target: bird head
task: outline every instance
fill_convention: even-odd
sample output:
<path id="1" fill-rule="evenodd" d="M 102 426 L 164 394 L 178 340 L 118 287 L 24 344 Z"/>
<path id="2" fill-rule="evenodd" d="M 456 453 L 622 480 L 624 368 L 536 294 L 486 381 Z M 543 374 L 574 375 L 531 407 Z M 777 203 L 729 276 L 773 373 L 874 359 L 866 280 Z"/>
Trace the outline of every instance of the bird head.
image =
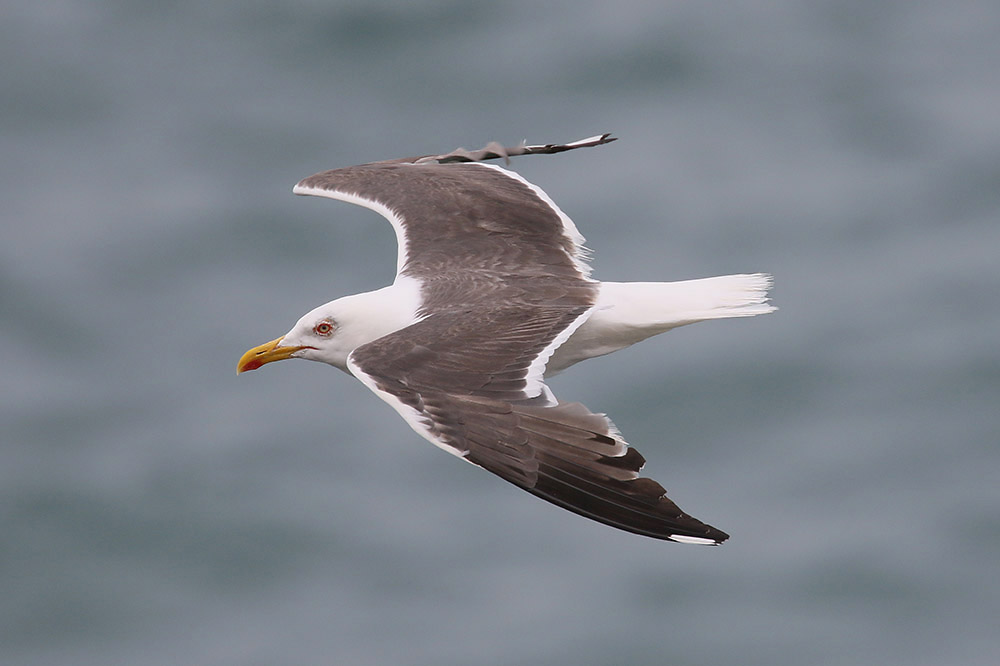
<path id="1" fill-rule="evenodd" d="M 292 358 L 300 358 L 323 362 L 348 372 L 347 358 L 354 349 L 412 323 L 414 316 L 414 306 L 410 299 L 397 297 L 398 289 L 387 288 L 381 290 L 344 297 L 319 306 L 305 315 L 283 336 L 248 350 L 238 361 L 237 374 L 256 369 L 270 362 Z"/>
<path id="2" fill-rule="evenodd" d="M 237 365 L 237 374 L 256 369 L 270 362 L 292 358 L 300 358 L 324 362 L 346 371 L 347 357 L 356 345 L 348 340 L 352 336 L 345 335 L 339 319 L 335 314 L 338 301 L 333 301 L 306 314 L 284 335 L 274 340 L 252 348 L 243 354 Z"/>

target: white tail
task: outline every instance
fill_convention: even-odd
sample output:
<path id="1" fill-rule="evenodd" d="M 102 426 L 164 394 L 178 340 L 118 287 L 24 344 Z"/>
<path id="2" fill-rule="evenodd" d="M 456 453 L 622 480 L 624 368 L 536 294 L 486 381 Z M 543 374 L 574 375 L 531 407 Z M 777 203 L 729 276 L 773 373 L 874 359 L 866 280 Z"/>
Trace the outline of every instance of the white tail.
<path id="1" fill-rule="evenodd" d="M 620 283 L 606 282 L 602 283 L 597 312 L 593 316 L 608 315 L 615 325 L 644 328 L 652 327 L 659 332 L 682 325 L 710 319 L 753 316 L 771 312 L 777 309 L 768 303 L 767 292 L 774 282 L 770 275 L 757 273 L 723 276 L 675 282 L 654 283 L 648 282 Z"/>
<path id="2" fill-rule="evenodd" d="M 630 283 L 602 282 L 597 305 L 592 315 L 554 354 L 547 365 L 546 374 L 555 373 L 579 361 L 613 352 L 652 336 L 680 326 L 712 319 L 755 316 L 772 312 L 778 309 L 769 304 L 767 292 L 774 282 L 770 275 L 757 273 L 722 276 L 675 282 L 634 282 Z"/>

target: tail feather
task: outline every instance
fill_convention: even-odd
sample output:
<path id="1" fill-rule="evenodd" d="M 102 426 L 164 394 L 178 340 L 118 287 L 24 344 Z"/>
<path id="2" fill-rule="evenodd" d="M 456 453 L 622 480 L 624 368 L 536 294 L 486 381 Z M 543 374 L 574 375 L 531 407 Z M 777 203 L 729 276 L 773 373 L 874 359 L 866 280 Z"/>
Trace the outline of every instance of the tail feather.
<path id="1" fill-rule="evenodd" d="M 649 285 L 649 290 L 646 294 L 641 286 L 637 286 L 636 296 L 648 298 L 647 304 L 653 307 L 653 299 L 661 305 L 663 324 L 673 324 L 669 327 L 711 319 L 754 316 L 772 312 L 778 309 L 769 303 L 768 292 L 773 285 L 773 277 L 767 274 L 757 273 L 723 276 L 669 283 L 638 283 L 638 285 Z"/>

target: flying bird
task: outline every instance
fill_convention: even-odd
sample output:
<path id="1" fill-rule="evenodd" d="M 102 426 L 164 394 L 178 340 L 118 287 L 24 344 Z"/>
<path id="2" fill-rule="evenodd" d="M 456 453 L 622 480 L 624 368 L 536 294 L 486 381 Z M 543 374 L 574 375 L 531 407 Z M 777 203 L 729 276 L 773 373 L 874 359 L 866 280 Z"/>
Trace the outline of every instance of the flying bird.
<path id="1" fill-rule="evenodd" d="M 676 282 L 603 282 L 591 279 L 583 237 L 568 216 L 542 190 L 511 170 L 484 161 L 523 155 L 555 153 L 610 143 L 616 139 L 607 134 L 565 144 L 503 146 L 493 143 L 477 151 L 458 150 L 445 154 L 390 160 L 325 171 L 302 180 L 292 189 L 295 194 L 330 198 L 363 206 L 385 216 L 398 239 L 397 274 L 391 286 L 326 302 L 303 316 L 285 335 L 247 351 L 238 362 L 238 374 L 288 357 L 320 361 L 350 373 L 396 410 L 417 433 L 439 447 L 565 509 L 622 530 L 681 543 L 718 545 L 729 535 L 681 511 L 658 482 L 638 475 L 645 461 L 606 416 L 577 403 L 559 401 L 547 385 L 546 377 L 587 359 L 610 353 L 679 326 L 711 319 L 754 316 L 774 311 L 766 295 L 773 281 L 768 274 L 740 274 Z"/>

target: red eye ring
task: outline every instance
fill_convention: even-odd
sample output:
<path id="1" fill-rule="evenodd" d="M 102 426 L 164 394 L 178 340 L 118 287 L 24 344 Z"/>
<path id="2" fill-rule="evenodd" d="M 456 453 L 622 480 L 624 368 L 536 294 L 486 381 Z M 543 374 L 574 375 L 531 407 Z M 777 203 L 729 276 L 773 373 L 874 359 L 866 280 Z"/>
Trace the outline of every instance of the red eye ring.
<path id="1" fill-rule="evenodd" d="M 316 334 L 324 337 L 329 336 L 333 333 L 334 328 L 333 324 L 327 321 L 323 321 L 317 324 L 316 324 L 313 330 Z"/>

